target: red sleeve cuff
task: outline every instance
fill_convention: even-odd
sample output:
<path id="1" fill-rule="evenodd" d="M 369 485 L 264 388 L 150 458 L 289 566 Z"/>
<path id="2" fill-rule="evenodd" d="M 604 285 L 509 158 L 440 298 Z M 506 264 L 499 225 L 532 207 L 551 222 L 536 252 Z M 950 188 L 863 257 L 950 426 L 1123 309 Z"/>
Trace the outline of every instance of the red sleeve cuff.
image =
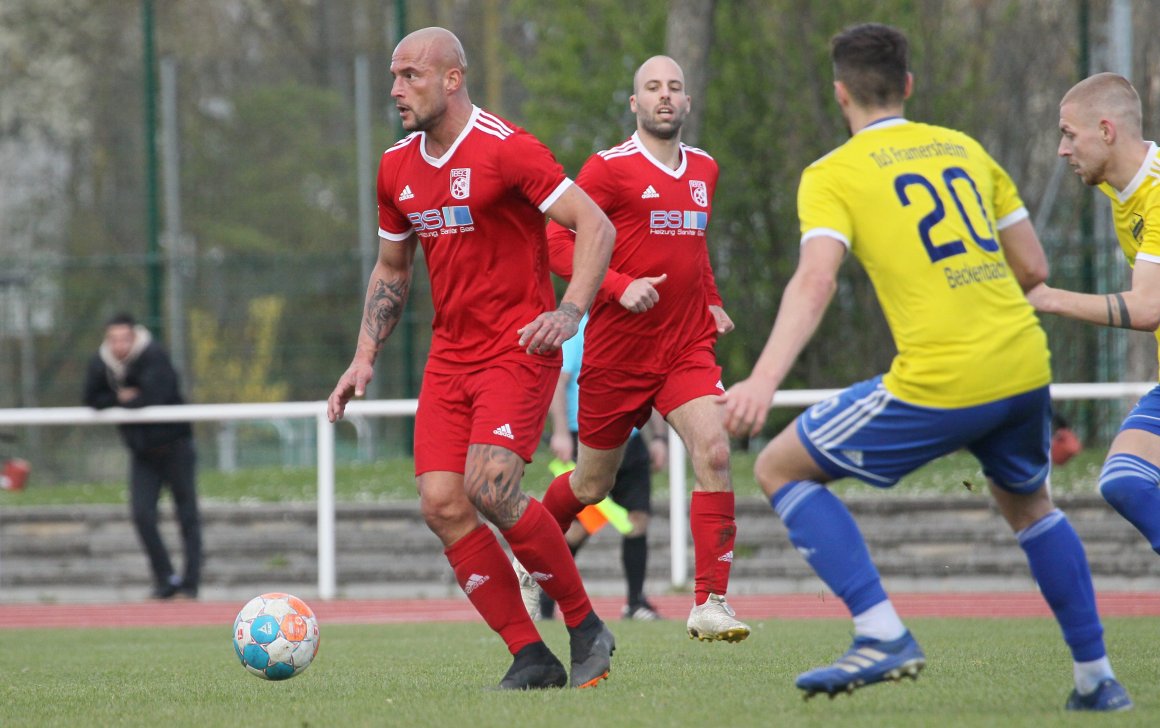
<path id="1" fill-rule="evenodd" d="M 599 290 L 599 295 L 609 302 L 618 303 L 620 298 L 634 279 L 631 276 L 609 269 L 606 274 Z"/>

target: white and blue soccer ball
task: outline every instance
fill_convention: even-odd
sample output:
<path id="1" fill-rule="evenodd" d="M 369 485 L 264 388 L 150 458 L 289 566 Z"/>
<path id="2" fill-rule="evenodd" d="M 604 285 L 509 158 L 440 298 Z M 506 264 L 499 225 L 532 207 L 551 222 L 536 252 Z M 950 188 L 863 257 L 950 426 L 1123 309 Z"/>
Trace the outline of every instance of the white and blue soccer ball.
<path id="1" fill-rule="evenodd" d="M 319 646 L 319 625 L 312 609 L 302 600 L 288 594 L 275 592 L 258 595 L 245 605 L 235 619 L 233 633 L 234 648 L 238 658 L 248 672 L 266 680 L 284 680 L 298 675 L 309 666 L 317 654 Z"/>

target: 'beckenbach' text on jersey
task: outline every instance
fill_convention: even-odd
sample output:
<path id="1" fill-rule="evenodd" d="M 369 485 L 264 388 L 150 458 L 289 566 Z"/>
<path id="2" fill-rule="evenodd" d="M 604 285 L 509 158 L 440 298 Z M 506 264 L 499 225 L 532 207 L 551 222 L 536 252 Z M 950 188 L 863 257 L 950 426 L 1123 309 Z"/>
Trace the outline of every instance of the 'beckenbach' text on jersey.
<path id="1" fill-rule="evenodd" d="M 434 372 L 470 371 L 510 356 L 527 356 L 519 346 L 518 329 L 556 306 L 549 275 L 544 213 L 572 183 L 547 147 L 526 131 L 475 106 L 468 123 L 451 147 L 438 159 L 425 151 L 425 133 L 416 131 L 384 152 L 378 174 L 379 236 L 389 241 L 403 241 L 416 234 L 422 247 L 430 277 L 434 312 L 432 343 L 426 366 Z M 532 357 L 548 366 L 559 367 L 561 355 Z"/>
<path id="2" fill-rule="evenodd" d="M 718 174 L 718 164 L 704 151 L 682 144 L 680 165 L 674 171 L 651 155 L 635 134 L 620 145 L 590 156 L 575 181 L 602 209 L 616 228 L 616 240 L 609 269 L 590 314 L 584 352 L 584 364 L 631 371 L 664 372 L 678 353 L 697 345 L 713 346 L 717 332 L 708 305 L 722 305 L 709 260 L 706 236 Z M 656 287 L 660 299 L 652 309 L 634 314 L 620 305 L 618 299 L 632 279 L 664 275 L 668 277 Z M 567 278 L 571 276 L 574 233 L 555 223 L 548 224 L 552 271 Z"/>

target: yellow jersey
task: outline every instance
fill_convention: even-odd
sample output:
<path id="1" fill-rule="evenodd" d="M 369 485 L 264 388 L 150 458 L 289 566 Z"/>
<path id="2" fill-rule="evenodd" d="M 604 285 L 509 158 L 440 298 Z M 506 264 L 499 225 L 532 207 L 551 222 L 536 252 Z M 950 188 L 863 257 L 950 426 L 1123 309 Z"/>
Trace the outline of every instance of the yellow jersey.
<path id="1" fill-rule="evenodd" d="M 893 118 L 877 121 L 804 170 L 797 198 L 803 245 L 815 236 L 830 236 L 843 242 L 869 273 L 898 351 L 882 383 L 893 396 L 915 405 L 945 408 L 976 406 L 1020 394 L 1051 383 L 1050 358 L 1046 336 L 1007 263 L 998 240 L 998 231 L 1029 216 L 1012 180 L 975 140 L 959 131 Z"/>
<path id="2" fill-rule="evenodd" d="M 1152 141 L 1143 163 L 1130 183 L 1122 192 L 1105 182 L 1098 187 L 1111 198 L 1114 225 L 1119 244 L 1130 266 L 1134 268 L 1137 259 L 1160 264 L 1160 150 Z M 1160 330 L 1155 334 L 1160 342 Z"/>

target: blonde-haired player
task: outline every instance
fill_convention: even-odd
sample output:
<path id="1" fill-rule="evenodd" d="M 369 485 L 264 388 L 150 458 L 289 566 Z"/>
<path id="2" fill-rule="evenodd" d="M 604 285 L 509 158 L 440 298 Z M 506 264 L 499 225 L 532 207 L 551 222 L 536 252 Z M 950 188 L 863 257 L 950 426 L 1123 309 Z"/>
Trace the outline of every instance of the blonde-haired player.
<path id="1" fill-rule="evenodd" d="M 1155 331 L 1160 325 L 1160 151 L 1155 143 L 1143 140 L 1141 99 L 1126 78 L 1113 73 L 1099 73 L 1076 84 L 1061 100 L 1059 153 L 1087 185 L 1097 186 L 1110 197 L 1117 239 L 1132 271 L 1130 289 L 1105 295 L 1086 294 L 1039 286 L 1027 294 L 1038 310 L 1110 327 Z M 1160 386 L 1148 392 L 1128 415 L 1111 446 L 1100 477 L 1100 491 L 1104 498 L 1145 536 L 1154 550 L 1160 551 Z"/>

